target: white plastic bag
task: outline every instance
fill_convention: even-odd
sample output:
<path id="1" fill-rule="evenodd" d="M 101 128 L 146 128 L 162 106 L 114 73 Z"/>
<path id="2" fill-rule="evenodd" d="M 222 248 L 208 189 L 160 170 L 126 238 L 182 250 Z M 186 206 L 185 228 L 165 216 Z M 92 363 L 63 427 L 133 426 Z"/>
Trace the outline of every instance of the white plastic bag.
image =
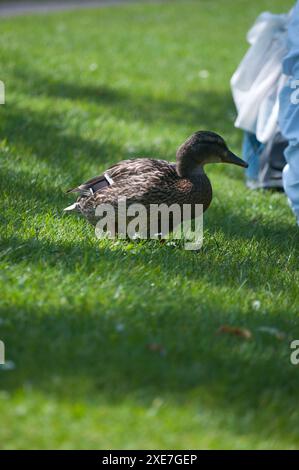
<path id="1" fill-rule="evenodd" d="M 282 74 L 282 61 L 287 51 L 287 27 L 289 14 L 276 15 L 264 11 L 257 19 L 247 35 L 247 39 L 251 46 L 231 79 L 232 92 L 238 113 L 235 126 L 255 134 L 260 142 L 265 143 L 275 136 L 277 128 L 279 105 L 278 96 L 288 77 Z"/>

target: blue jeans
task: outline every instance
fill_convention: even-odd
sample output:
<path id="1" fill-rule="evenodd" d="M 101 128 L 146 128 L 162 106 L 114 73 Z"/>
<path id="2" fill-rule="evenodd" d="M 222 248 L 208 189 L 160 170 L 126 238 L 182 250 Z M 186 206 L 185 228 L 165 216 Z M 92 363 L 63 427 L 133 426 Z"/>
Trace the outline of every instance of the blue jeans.
<path id="1" fill-rule="evenodd" d="M 254 134 L 245 131 L 244 134 L 242 148 L 242 154 L 243 158 L 249 165 L 245 172 L 247 180 L 257 181 L 259 172 L 260 164 L 260 154 L 264 149 L 265 145 L 259 142 Z"/>

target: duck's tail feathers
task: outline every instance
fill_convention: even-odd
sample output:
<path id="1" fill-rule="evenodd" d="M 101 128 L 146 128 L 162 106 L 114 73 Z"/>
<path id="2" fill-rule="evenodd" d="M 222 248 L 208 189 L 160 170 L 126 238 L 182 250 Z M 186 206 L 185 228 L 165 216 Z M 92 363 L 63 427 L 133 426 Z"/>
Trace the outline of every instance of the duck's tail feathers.
<path id="1" fill-rule="evenodd" d="M 80 212 L 79 206 L 79 202 L 75 202 L 75 203 L 65 208 L 64 207 L 64 211 L 76 211 Z"/>
<path id="2" fill-rule="evenodd" d="M 82 195 L 88 196 L 94 194 L 94 193 L 106 188 L 110 186 L 113 182 L 112 180 L 107 173 L 102 174 L 104 175 L 97 176 L 80 185 L 77 187 L 68 190 L 67 193 L 74 192 L 78 192 Z"/>

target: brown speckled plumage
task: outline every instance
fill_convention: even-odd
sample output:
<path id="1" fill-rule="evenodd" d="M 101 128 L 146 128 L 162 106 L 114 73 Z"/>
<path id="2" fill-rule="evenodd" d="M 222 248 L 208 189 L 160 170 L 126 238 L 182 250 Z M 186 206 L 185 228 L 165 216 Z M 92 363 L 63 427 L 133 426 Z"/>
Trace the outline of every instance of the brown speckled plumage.
<path id="1" fill-rule="evenodd" d="M 144 205 L 148 211 L 151 204 L 160 204 L 164 203 L 168 205 L 179 204 L 182 208 L 183 204 L 190 204 L 194 210 L 195 204 L 202 204 L 204 212 L 209 206 L 212 199 L 212 188 L 203 166 L 207 163 L 222 161 L 247 166 L 244 162 L 229 151 L 223 139 L 213 132 L 199 131 L 191 136 L 177 151 L 177 164 L 166 161 L 147 158 L 139 158 L 122 161 L 111 167 L 103 174 L 69 191 L 81 193 L 78 200 L 71 208 L 77 210 L 93 224 L 97 221 L 95 214 L 96 207 L 102 204 L 110 204 L 117 210 L 119 198 L 126 198 L 128 206 L 133 203 L 138 203 Z"/>

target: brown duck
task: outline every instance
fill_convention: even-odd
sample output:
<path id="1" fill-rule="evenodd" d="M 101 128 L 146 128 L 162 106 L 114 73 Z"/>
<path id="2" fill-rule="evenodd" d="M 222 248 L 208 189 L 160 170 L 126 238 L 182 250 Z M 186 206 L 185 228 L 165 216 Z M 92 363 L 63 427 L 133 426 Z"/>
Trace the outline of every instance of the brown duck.
<path id="1" fill-rule="evenodd" d="M 171 163 L 167 161 L 148 158 L 139 158 L 121 161 L 108 169 L 101 175 L 93 178 L 75 188 L 68 190 L 68 192 L 76 192 L 80 194 L 76 202 L 64 210 L 69 211 L 74 210 L 81 213 L 90 222 L 95 225 L 98 219 L 95 214 L 97 206 L 104 204 L 110 204 L 117 210 L 119 198 L 126 198 L 127 207 L 133 203 L 143 204 L 149 212 L 150 204 L 179 204 L 182 208 L 182 204 L 190 204 L 192 209 L 197 204 L 202 204 L 204 212 L 209 206 L 212 199 L 212 189 L 210 181 L 204 170 L 204 165 L 210 163 L 230 163 L 246 168 L 248 164 L 229 150 L 223 138 L 214 132 L 208 131 L 198 131 L 189 137 L 178 149 L 176 155 L 176 163 Z"/>

